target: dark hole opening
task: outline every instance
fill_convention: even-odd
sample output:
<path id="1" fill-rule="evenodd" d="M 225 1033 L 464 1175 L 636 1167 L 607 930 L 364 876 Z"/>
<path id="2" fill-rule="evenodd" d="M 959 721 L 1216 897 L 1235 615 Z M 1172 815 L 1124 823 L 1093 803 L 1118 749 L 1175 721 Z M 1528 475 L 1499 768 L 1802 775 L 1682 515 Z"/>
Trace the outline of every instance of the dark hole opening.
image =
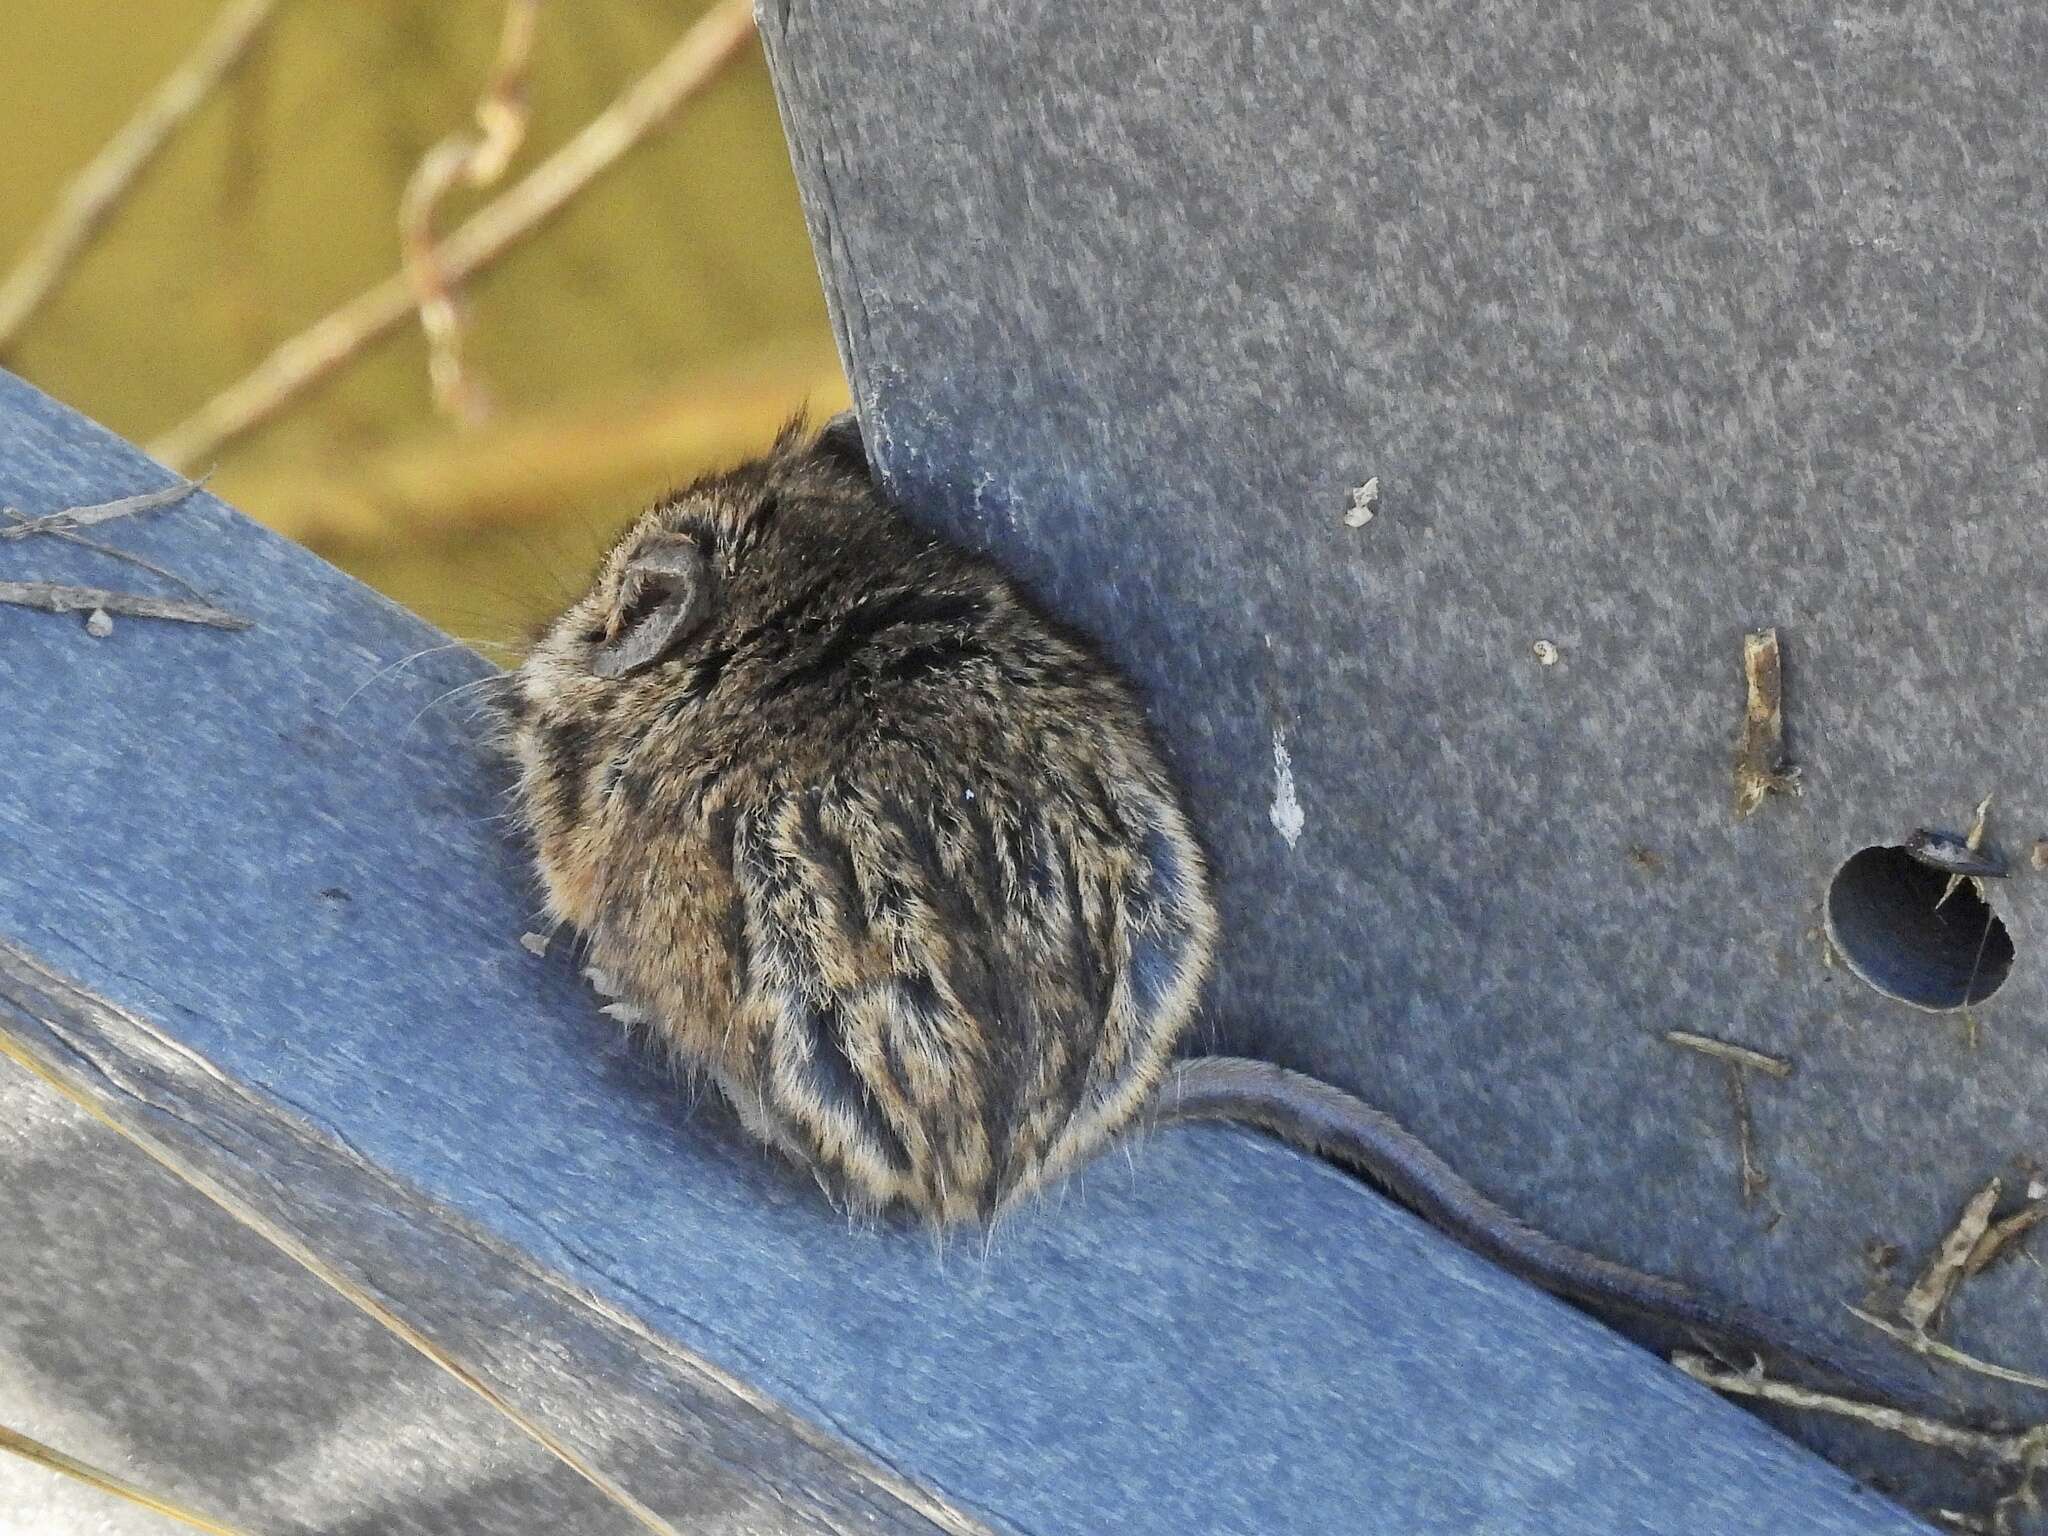
<path id="1" fill-rule="evenodd" d="M 1901 847 L 1867 847 L 1845 861 L 1829 887 L 1826 910 L 1829 936 L 1853 973 L 1883 994 L 1929 1010 L 1953 1010 L 1986 1000 L 2005 982 L 2016 953 L 2006 927 L 1967 878 L 1943 901 L 1949 876 L 1917 861 Z"/>

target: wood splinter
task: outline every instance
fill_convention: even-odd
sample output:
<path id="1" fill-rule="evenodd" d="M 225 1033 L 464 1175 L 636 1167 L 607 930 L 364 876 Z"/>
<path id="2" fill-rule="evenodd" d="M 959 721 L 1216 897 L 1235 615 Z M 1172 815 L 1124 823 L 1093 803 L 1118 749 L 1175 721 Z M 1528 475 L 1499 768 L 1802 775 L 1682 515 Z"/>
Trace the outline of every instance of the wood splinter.
<path id="1" fill-rule="evenodd" d="M 1785 762 L 1784 741 L 1782 658 L 1777 630 L 1773 627 L 1744 635 L 1743 666 L 1747 689 L 1747 704 L 1734 768 L 1734 812 L 1738 820 L 1749 817 L 1772 793 L 1799 793 L 1799 770 Z"/>
<path id="2" fill-rule="evenodd" d="M 1964 1276 L 1968 1262 L 1990 1227 L 1992 1212 L 2002 1192 L 2002 1182 L 1994 1176 L 1967 1204 L 1956 1222 L 1943 1239 L 1927 1267 L 1908 1292 L 1899 1309 L 1899 1317 L 1916 1332 L 1925 1332 L 1933 1325 Z"/>

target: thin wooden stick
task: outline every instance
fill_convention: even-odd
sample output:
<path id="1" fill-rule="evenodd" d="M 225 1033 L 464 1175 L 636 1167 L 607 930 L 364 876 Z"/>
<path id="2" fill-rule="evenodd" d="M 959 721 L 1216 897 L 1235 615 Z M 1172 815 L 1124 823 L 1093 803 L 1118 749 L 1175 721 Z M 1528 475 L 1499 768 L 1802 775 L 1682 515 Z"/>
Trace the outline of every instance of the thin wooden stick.
<path id="1" fill-rule="evenodd" d="M 244 1536 L 240 1529 L 198 1512 L 0 1424 L 0 1449 L 195 1529 L 217 1536 Z"/>
<path id="2" fill-rule="evenodd" d="M 439 247 L 437 265 L 446 283 L 461 284 L 541 228 L 580 192 L 717 78 L 755 36 L 751 0 L 725 0 L 700 19 L 663 59 L 562 148 L 456 230 Z M 202 461 L 279 413 L 294 399 L 402 325 L 415 312 L 414 295 L 403 274 L 393 274 L 279 346 L 266 360 L 147 447 L 152 456 L 174 467 Z"/>
<path id="3" fill-rule="evenodd" d="M 144 570 L 183 588 L 194 599 L 205 603 L 206 595 L 193 584 L 169 569 L 131 552 L 84 537 L 61 526 L 47 526 L 35 530 L 46 535 Z M 0 507 L 0 514 L 15 520 L 13 527 L 0 529 L 0 537 L 21 528 L 27 521 L 12 508 Z"/>
<path id="4" fill-rule="evenodd" d="M 1986 1235 L 2003 1186 L 2000 1179 L 1994 1177 L 1970 1199 L 1958 1220 L 1937 1246 L 1935 1254 L 1902 1301 L 1898 1312 L 1905 1325 L 1916 1333 L 1925 1333 L 1946 1305 L 1963 1277 L 1969 1258 Z"/>
<path id="5" fill-rule="evenodd" d="M 0 604 L 28 607 L 55 614 L 101 610 L 110 614 L 175 621 L 229 630 L 245 630 L 253 627 L 253 621 L 207 603 L 177 600 L 107 589 L 49 583 L 0 580 Z"/>
<path id="6" fill-rule="evenodd" d="M 1960 1426 L 1883 1405 L 1824 1393 L 1773 1380 L 1758 1373 L 1730 1370 L 1696 1354 L 1682 1351 L 1672 1356 L 1672 1363 L 1684 1373 L 1723 1394 L 1753 1397 L 1790 1407 L 1848 1417 L 1923 1444 L 1977 1460 L 2006 1465 L 2026 1465 L 2048 1447 L 2048 1425 L 2011 1433 L 1993 1433 Z"/>
<path id="7" fill-rule="evenodd" d="M 41 533 L 74 532 L 82 528 L 176 504 L 201 488 L 207 477 L 201 476 L 161 490 L 122 497 L 104 503 L 71 507 L 32 517 L 16 513 L 20 520 L 16 525 L 0 529 L 0 540 L 22 539 Z"/>
<path id="8" fill-rule="evenodd" d="M 1973 1277 L 1997 1259 L 2008 1246 L 2020 1240 L 2048 1215 L 2048 1200 L 2037 1200 L 2012 1215 L 1992 1223 L 1973 1247 L 1964 1264 L 1965 1277 Z"/>
<path id="9" fill-rule="evenodd" d="M 1917 1354 L 1928 1356 L 1977 1374 L 2035 1389 L 2048 1390 L 2048 1378 L 1996 1364 L 1968 1354 L 1926 1334 L 1888 1321 L 1855 1306 L 1849 1306 L 1848 1310 L 1859 1319 Z"/>
<path id="10" fill-rule="evenodd" d="M 1680 1030 L 1666 1031 L 1666 1038 L 1670 1043 L 1721 1059 L 1739 1068 L 1759 1070 L 1776 1079 L 1788 1078 L 1794 1068 L 1790 1062 L 1746 1047 Z"/>
<path id="11" fill-rule="evenodd" d="M 168 140 L 254 45 L 276 9 L 276 0 L 230 0 L 192 53 L 148 96 L 138 110 L 62 192 L 57 209 L 31 239 L 14 270 L 0 286 L 0 354 L 4 354 L 73 269 L 78 258 Z"/>
<path id="12" fill-rule="evenodd" d="M 1740 1068 L 1731 1065 L 1725 1070 L 1737 1124 L 1739 1179 L 1744 1204 L 1749 1205 L 1768 1188 L 1769 1180 L 1756 1158 L 1754 1118 L 1749 1103 L 1746 1074 Z"/>
<path id="13" fill-rule="evenodd" d="M 677 473 L 745 456 L 788 419 L 791 400 L 808 399 L 822 416 L 842 406 L 848 397 L 837 354 L 807 338 L 799 347 L 783 344 L 750 353 L 746 363 L 699 370 L 664 392 L 509 416 L 458 434 L 434 427 L 332 464 L 244 468 L 237 493 L 274 530 L 328 554 L 351 548 L 384 548 L 393 540 L 461 538 L 481 529 L 502 529 L 561 519 L 564 509 L 609 498 L 622 486 L 663 483 Z"/>
<path id="14" fill-rule="evenodd" d="M 526 83 L 541 0 L 509 0 L 498 56 L 490 80 L 474 112 L 476 128 L 460 130 L 435 144 L 420 161 L 400 200 L 399 235 L 404 275 L 412 288 L 429 348 L 429 374 L 436 407 L 464 422 L 481 420 L 486 402 L 479 386 L 466 375 L 461 356 L 461 320 L 456 287 L 443 271 L 433 229 L 433 216 L 444 195 L 458 183 L 474 188 L 490 186 L 502 176 L 524 138 L 529 118 Z"/>

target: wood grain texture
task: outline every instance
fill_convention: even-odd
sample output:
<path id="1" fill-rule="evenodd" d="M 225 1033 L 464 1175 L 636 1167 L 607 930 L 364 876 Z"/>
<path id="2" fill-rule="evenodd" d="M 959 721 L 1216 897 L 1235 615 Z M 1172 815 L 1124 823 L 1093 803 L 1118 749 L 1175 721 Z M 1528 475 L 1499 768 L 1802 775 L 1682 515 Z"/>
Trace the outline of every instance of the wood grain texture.
<path id="1" fill-rule="evenodd" d="M 148 1022 L 80 988 L 17 947 L 0 940 L 0 1051 L 89 1111 L 488 1400 L 589 1478 L 645 1529 L 661 1532 L 761 1532 L 781 1536 L 981 1536 L 987 1528 L 672 1343 L 659 1338 L 402 1186 L 242 1088 Z"/>

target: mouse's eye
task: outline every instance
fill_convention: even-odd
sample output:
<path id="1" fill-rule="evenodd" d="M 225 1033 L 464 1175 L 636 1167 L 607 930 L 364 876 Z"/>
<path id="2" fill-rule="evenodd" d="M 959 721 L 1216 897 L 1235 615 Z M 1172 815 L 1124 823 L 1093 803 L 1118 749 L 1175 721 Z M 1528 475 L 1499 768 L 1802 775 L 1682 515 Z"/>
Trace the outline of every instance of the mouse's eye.
<path id="1" fill-rule="evenodd" d="M 648 546 L 635 555 L 622 574 L 616 598 L 592 659 L 592 668 L 599 676 L 620 677 L 642 670 L 671 653 L 709 620 L 715 602 L 714 579 L 702 551 L 692 542 L 671 541 Z"/>

